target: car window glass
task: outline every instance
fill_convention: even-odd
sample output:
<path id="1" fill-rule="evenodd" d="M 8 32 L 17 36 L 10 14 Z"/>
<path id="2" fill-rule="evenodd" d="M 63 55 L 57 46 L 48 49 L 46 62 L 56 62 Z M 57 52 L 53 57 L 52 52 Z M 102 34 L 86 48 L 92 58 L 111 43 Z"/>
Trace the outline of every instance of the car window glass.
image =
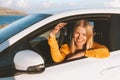
<path id="1" fill-rule="evenodd" d="M 38 42 L 48 39 L 50 31 L 50 30 L 46 32 L 44 32 L 44 33 L 39 35 L 31 40 L 30 43 L 40 41 Z M 58 38 L 60 34 L 60 32 L 56 34 L 56 38 Z"/>
<path id="2" fill-rule="evenodd" d="M 38 53 L 42 55 L 44 58 L 46 62 L 46 64 L 47 64 L 54 65 L 52 64 L 53 62 L 53 61 L 50 54 L 50 48 L 48 44 L 48 37 L 51 30 L 50 30 L 51 28 L 48 30 L 46 29 L 48 28 L 44 29 L 45 31 L 41 34 L 40 34 L 36 37 L 30 41 L 34 49 L 35 50 L 39 52 Z M 106 38 L 106 36 L 107 34 L 106 35 L 101 37 L 101 36 L 103 32 L 103 27 L 107 27 L 105 26 L 109 27 L 108 22 L 109 22 L 108 19 L 104 18 L 106 19 L 102 18 L 104 19 L 94 18 L 84 18 L 87 19 L 89 22 L 90 20 L 90 23 L 93 27 L 96 33 L 95 38 L 94 36 L 95 42 L 97 42 L 102 44 L 104 43 L 106 45 L 108 43 L 105 43 L 106 40 L 102 41 L 104 40 L 103 39 Z M 75 26 L 76 21 L 80 20 L 81 19 L 77 19 L 73 20 L 68 20 L 64 22 L 67 22 L 67 26 L 66 24 L 65 29 L 61 30 L 56 36 L 57 41 L 58 41 L 59 46 L 60 48 L 62 44 L 70 44 L 71 39 L 72 37 L 72 33 Z M 48 27 L 50 27 L 52 26 L 53 27 L 58 23 L 62 21 L 60 21 L 55 24 Z M 73 60 L 80 59 L 82 58 L 75 58 L 77 59 L 73 59 Z M 65 33 L 67 33 L 67 35 L 62 35 Z M 108 30 L 106 30 L 106 34 L 107 32 L 108 34 Z M 67 61 L 63 61 L 62 63 L 66 62 Z M 36 49 L 37 46 L 37 50 Z M 71 59 L 70 61 L 72 61 Z"/>
<path id="3" fill-rule="evenodd" d="M 43 37 L 48 38 L 50 31 L 48 31 L 38 36 L 39 37 Z M 56 38 L 60 37 L 59 36 L 60 32 L 56 34 Z"/>
<path id="4" fill-rule="evenodd" d="M 35 51 L 42 56 L 43 56 L 43 57 L 45 60 L 46 65 L 52 64 L 53 63 L 50 53 L 49 45 L 48 44 L 48 40 L 49 34 L 51 30 L 47 31 L 41 34 L 30 40 L 30 44 L 33 50 Z M 56 34 L 56 38 L 58 38 L 60 33 L 60 32 Z"/>

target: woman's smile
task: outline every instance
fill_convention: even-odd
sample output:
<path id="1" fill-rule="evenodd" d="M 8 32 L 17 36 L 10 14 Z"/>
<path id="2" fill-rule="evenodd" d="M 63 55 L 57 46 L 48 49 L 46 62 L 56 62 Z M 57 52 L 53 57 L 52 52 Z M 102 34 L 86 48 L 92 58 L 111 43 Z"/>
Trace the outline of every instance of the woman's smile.
<path id="1" fill-rule="evenodd" d="M 86 42 L 87 38 L 86 36 L 86 32 L 85 28 L 81 27 L 80 27 L 76 28 L 76 29 L 74 33 L 74 40 L 77 47 L 81 47 L 82 48 Z"/>

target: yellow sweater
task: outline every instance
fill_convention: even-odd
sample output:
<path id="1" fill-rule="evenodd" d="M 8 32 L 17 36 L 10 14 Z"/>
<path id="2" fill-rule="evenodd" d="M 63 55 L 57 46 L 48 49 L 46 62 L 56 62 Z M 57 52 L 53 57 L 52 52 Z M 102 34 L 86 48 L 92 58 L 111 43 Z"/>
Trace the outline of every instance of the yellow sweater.
<path id="1" fill-rule="evenodd" d="M 62 45 L 60 49 L 59 48 L 57 41 L 55 37 L 52 37 L 48 39 L 48 42 L 50 46 L 51 54 L 52 58 L 54 62 L 59 62 L 63 61 L 68 54 L 70 54 L 69 46 L 66 44 Z M 103 58 L 107 57 L 111 54 L 110 53 L 107 47 L 103 45 L 101 45 L 97 43 L 94 42 L 93 47 L 94 48 L 90 50 L 86 50 L 85 52 L 85 56 L 88 57 Z"/>

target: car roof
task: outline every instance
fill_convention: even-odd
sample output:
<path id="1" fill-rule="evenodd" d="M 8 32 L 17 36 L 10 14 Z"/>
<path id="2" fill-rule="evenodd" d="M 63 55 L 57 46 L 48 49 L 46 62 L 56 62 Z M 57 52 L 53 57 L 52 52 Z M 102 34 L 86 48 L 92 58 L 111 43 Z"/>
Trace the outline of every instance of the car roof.
<path id="1" fill-rule="evenodd" d="M 71 12 L 75 12 L 88 13 L 120 13 L 120 9 L 116 8 L 97 8 L 99 9 L 95 8 L 97 9 L 93 8 L 95 9 L 66 9 L 60 10 L 56 10 L 52 11 L 54 10 L 47 11 L 43 11 L 43 13 L 56 14 L 64 13 L 69 12 L 70 13 Z"/>
<path id="2" fill-rule="evenodd" d="M 37 14 L 33 13 L 35 14 L 32 14 L 28 16 L 14 22 L 6 27 L 2 29 L 0 29 L 0 34 L 1 38 L 0 39 L 0 43 L 1 43 L 17 33 L 28 27 L 33 24 L 48 17 L 52 15 L 52 14 L 39 13 Z M 69 11 L 69 10 L 65 12 L 55 12 L 57 13 L 54 12 L 55 17 L 60 17 L 66 15 L 67 16 L 71 15 L 72 17 L 72 15 L 83 14 L 87 14 L 102 13 L 107 13 L 116 14 L 120 14 L 120 9 L 83 9 L 79 10 L 75 10 Z M 55 16 L 58 15 L 60 16 Z M 8 36 L 3 36 L 6 35 Z"/>
<path id="3" fill-rule="evenodd" d="M 17 25 L 14 25 L 12 24 L 8 26 L 9 28 L 4 28 L 0 30 L 0 36 L 2 37 L 0 38 L 0 44 L 2 44 L 2 45 L 0 45 L 0 51 L 2 51 L 9 46 L 7 45 L 3 47 L 3 45 L 7 44 L 9 41 L 14 40 L 14 41 L 13 41 L 9 45 L 11 45 L 16 42 L 17 40 L 28 34 L 27 33 L 25 33 L 26 31 L 29 31 L 29 34 L 31 31 L 36 30 L 41 26 L 45 25 L 45 24 L 55 21 L 56 20 L 60 19 L 60 18 L 69 17 L 69 16 L 82 15 L 82 14 L 104 14 L 105 13 L 105 14 L 120 14 L 120 9 L 84 9 L 84 10 L 73 10 L 73 11 L 67 11 L 68 12 L 58 13 L 53 15 L 52 14 L 42 14 L 45 15 L 44 17 L 40 18 L 40 20 L 39 20 L 39 17 L 35 17 L 38 18 L 37 20 L 35 20 L 35 21 L 33 20 L 34 22 L 29 22 L 29 23 L 27 23 L 28 24 L 28 26 L 24 26 L 24 25 L 19 26 L 18 22 L 20 22 L 20 20 L 24 23 L 25 20 L 21 20 L 25 18 L 23 18 L 13 23 Z M 24 35 L 18 38 L 18 39 L 16 39 L 17 36 L 13 38 L 9 39 L 11 37 L 14 36 L 16 33 L 19 33 L 20 31 L 23 31 L 23 29 L 26 29 L 27 28 L 27 30 L 23 33 Z M 31 28 L 27 28 L 28 26 L 32 25 L 38 21 L 40 21 L 38 24 L 35 25 L 40 25 L 35 27 L 33 26 Z M 4 32 L 5 29 L 8 29 L 6 31 L 10 29 L 10 31 L 12 33 Z M 37 16 L 40 16 L 42 13 L 38 13 Z M 20 27 L 21 28 L 21 26 L 22 26 L 22 29 L 18 30 L 18 27 Z M 18 31 L 13 31 L 17 29 Z M 15 28 L 15 26 L 18 26 L 18 27 Z M 4 36 L 4 35 L 7 35 L 7 37 Z M 10 27 L 11 25 L 12 27 Z M 12 28 L 11 30 L 10 28 Z M 29 29 L 32 29 L 32 30 Z M 33 14 L 32 14 L 33 15 Z M 52 15 L 52 16 L 51 15 Z M 31 19 L 32 19 L 32 18 Z M 34 19 L 34 18 L 33 18 Z M 29 21 L 29 20 L 28 20 Z M 41 20 L 41 21 L 40 20 Z M 15 28 L 15 29 L 14 29 Z M 30 30 L 30 31 L 29 31 Z M 6 34 L 5 34 L 6 33 Z M 4 35 L 3 34 L 4 34 Z M 9 40 L 8 39 L 9 39 Z M 14 39 L 15 39 L 15 40 Z M 3 42 L 3 43 L 2 43 Z"/>

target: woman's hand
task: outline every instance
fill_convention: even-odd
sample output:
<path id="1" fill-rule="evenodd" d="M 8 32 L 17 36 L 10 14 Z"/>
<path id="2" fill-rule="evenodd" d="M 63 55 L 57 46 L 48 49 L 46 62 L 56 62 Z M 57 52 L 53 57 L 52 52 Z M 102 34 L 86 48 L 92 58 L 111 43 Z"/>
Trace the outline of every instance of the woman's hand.
<path id="1" fill-rule="evenodd" d="M 68 23 L 60 23 L 58 24 L 57 24 L 53 30 L 52 29 L 49 36 L 51 37 L 56 35 L 55 34 L 59 32 L 61 28 L 62 28 Z"/>

